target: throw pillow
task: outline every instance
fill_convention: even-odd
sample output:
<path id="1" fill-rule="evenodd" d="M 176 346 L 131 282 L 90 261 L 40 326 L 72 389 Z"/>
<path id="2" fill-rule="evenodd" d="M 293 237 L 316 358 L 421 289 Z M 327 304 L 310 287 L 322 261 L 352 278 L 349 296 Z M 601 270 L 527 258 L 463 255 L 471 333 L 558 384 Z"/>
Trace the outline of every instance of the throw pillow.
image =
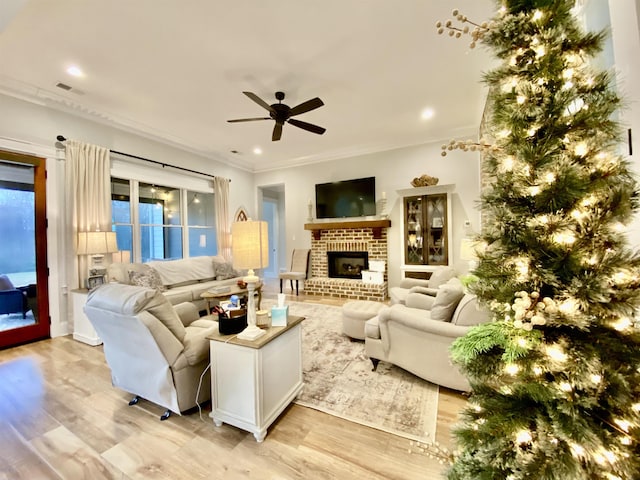
<path id="1" fill-rule="evenodd" d="M 451 319 L 458 304 L 464 295 L 463 289 L 444 284 L 440 287 L 436 295 L 435 300 L 431 309 L 430 317 L 432 320 L 449 322 Z"/>
<path id="2" fill-rule="evenodd" d="M 139 272 L 131 271 L 129 279 L 131 284 L 133 285 L 145 287 L 155 289 L 160 292 L 162 292 L 166 290 L 157 271 L 150 267 L 143 272 Z"/>
<path id="3" fill-rule="evenodd" d="M 222 280 L 229 279 L 242 276 L 242 273 L 234 269 L 231 263 L 227 262 L 215 264 L 216 274 L 216 280 Z"/>
<path id="4" fill-rule="evenodd" d="M 436 288 L 440 286 L 455 276 L 455 270 L 451 267 L 437 267 L 429 278 L 428 283 L 430 288 Z"/>
<path id="5" fill-rule="evenodd" d="M 4 275 L 0 275 L 0 291 L 10 290 L 15 289 L 15 288 L 8 276 L 3 274 Z"/>

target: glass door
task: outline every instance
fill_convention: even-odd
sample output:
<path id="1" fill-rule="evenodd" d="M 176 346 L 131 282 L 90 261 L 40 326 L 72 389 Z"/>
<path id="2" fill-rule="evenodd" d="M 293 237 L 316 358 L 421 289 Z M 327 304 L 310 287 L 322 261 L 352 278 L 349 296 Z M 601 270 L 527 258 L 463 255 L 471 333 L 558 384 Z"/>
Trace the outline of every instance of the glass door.
<path id="1" fill-rule="evenodd" d="M 423 252 L 423 234 L 424 222 L 423 197 L 418 196 L 414 197 L 407 197 L 405 200 L 405 238 L 406 242 L 405 259 L 405 264 L 416 265 L 423 265 L 425 262 Z"/>
<path id="2" fill-rule="evenodd" d="M 447 254 L 448 250 L 447 241 L 447 220 L 446 216 L 447 208 L 447 198 L 446 194 L 440 194 L 436 195 L 425 196 L 427 216 L 427 227 L 426 231 L 427 241 L 427 247 L 426 252 L 428 265 L 447 265 L 448 261 Z"/>
<path id="3" fill-rule="evenodd" d="M 405 265 L 448 265 L 448 244 L 447 193 L 404 197 L 405 251 Z"/>
<path id="4" fill-rule="evenodd" d="M 0 348 L 6 347 L 47 337 L 50 335 L 48 305 L 46 243 L 46 192 L 45 159 L 24 155 L 0 151 L 0 237 L 3 245 L 0 251 Z"/>

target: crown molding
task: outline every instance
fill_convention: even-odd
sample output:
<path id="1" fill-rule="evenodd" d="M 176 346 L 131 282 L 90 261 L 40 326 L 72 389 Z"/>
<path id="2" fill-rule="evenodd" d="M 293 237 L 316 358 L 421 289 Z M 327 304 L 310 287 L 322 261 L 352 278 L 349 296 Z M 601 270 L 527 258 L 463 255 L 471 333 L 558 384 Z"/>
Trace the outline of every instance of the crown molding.
<path id="1" fill-rule="evenodd" d="M 6 76 L 0 75 L 0 94 L 72 115 L 135 135 L 200 156 L 243 171 L 253 172 L 252 165 L 239 159 L 232 160 L 213 152 L 202 146 L 192 146 L 183 139 L 127 118 L 93 108 L 89 105 L 81 103 L 63 95 L 22 82 Z"/>

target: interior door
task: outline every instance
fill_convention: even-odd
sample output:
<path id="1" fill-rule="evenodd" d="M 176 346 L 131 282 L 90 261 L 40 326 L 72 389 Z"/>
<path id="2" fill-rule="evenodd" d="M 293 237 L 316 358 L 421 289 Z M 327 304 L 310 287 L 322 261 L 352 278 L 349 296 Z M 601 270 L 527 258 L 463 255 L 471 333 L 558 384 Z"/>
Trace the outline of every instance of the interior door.
<path id="1" fill-rule="evenodd" d="M 3 246 L 0 250 L 0 348 L 49 337 L 50 333 L 50 324 L 48 308 L 48 292 L 46 228 L 46 184 L 45 159 L 11 152 L 0 151 L 0 236 Z"/>
<path id="2" fill-rule="evenodd" d="M 264 271 L 264 276 L 267 278 L 278 278 L 278 212 L 278 208 L 277 201 L 270 198 L 263 198 L 263 218 L 268 224 L 269 248 L 270 248 L 269 257 L 269 266 Z"/>

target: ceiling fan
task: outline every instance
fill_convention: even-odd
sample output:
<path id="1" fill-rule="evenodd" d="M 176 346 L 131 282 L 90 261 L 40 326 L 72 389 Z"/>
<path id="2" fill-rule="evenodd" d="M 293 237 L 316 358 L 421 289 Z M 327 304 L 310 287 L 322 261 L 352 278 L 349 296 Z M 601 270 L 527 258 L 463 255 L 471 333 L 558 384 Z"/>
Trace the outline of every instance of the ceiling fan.
<path id="1" fill-rule="evenodd" d="M 229 123 L 266 120 L 272 119 L 276 121 L 272 135 L 272 141 L 276 141 L 280 140 L 282 133 L 282 128 L 285 122 L 300 128 L 320 135 L 324 133 L 326 129 L 316 125 L 295 119 L 289 118 L 315 109 L 324 105 L 321 99 L 317 97 L 302 103 L 294 107 L 290 107 L 282 102 L 285 97 L 284 92 L 279 91 L 274 94 L 279 103 L 269 105 L 254 93 L 245 91 L 243 93 L 255 102 L 264 108 L 269 111 L 269 117 L 248 118 L 228 120 Z"/>

